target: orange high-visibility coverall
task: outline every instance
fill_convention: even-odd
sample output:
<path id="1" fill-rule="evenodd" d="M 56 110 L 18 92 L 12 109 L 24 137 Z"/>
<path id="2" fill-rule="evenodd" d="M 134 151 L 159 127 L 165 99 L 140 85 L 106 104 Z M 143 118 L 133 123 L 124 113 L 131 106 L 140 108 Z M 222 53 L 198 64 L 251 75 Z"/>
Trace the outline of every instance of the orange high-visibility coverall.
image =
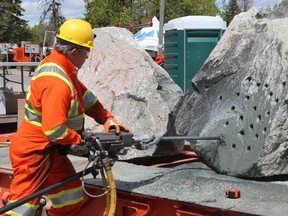
<path id="1" fill-rule="evenodd" d="M 37 126 L 32 124 L 25 120 L 11 141 L 10 152 L 10 157 L 14 174 L 14 178 L 10 188 L 11 194 L 9 198 L 9 202 L 17 201 L 22 198 L 75 174 L 75 170 L 67 156 L 60 155 L 57 151 L 57 145 L 79 144 L 81 141 L 81 136 L 74 130 L 68 128 L 66 135 L 52 143 L 44 133 L 66 123 L 67 119 L 67 114 L 70 108 L 71 96 L 71 92 L 68 85 L 62 80 L 54 76 L 45 76 L 45 75 L 33 80 L 32 78 L 28 94 L 29 102 L 35 109 L 41 113 L 42 119 L 42 126 Z M 95 119 L 96 122 L 103 124 L 106 118 L 113 117 L 102 105 L 98 100 L 86 111 L 84 105 L 82 96 L 87 90 L 85 86 L 77 79 L 76 68 L 64 55 L 55 50 L 50 55 L 41 62 L 41 65 L 51 62 L 55 63 L 63 69 L 69 77 L 76 91 L 76 96 L 79 104 L 78 111 L 80 115 L 84 113 Z M 53 204 L 51 211 L 52 215 L 75 215 L 80 208 L 83 202 L 83 194 L 80 180 L 76 180 L 56 190 L 49 194 Z M 35 199 L 27 204 L 21 206 L 18 211 L 27 210 L 31 212 L 35 211 L 39 203 L 39 199 Z M 13 215 L 13 211 L 7 213 Z M 17 212 L 17 209 L 11 210 Z"/>

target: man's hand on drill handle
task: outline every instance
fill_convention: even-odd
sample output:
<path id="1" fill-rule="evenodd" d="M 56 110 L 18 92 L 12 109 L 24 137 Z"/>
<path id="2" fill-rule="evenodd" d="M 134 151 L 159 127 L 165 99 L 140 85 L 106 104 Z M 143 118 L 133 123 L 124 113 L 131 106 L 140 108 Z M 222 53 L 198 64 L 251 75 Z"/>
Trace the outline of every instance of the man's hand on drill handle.
<path id="1" fill-rule="evenodd" d="M 115 132 L 117 135 L 120 134 L 120 131 L 129 132 L 130 132 L 130 129 L 126 126 L 120 122 L 118 122 L 115 118 L 111 117 L 107 119 L 104 124 L 104 132 L 107 133 L 113 130 L 115 130 Z"/>

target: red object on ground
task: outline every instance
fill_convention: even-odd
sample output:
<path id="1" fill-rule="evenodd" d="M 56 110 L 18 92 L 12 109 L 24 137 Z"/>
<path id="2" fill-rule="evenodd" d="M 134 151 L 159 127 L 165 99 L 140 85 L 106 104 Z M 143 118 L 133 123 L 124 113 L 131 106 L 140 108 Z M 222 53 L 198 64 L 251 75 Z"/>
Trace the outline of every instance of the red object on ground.
<path id="1" fill-rule="evenodd" d="M 235 199 L 240 198 L 240 190 L 234 188 L 232 189 L 228 189 L 226 192 L 226 197 L 229 198 Z"/>

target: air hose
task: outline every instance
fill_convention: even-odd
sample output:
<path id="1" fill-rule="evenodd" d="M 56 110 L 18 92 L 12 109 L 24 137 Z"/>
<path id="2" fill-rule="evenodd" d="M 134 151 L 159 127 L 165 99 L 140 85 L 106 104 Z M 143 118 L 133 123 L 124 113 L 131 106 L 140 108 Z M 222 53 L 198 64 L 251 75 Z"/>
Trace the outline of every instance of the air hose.
<path id="1" fill-rule="evenodd" d="M 106 195 L 106 201 L 107 199 L 107 195 L 109 196 L 108 200 L 109 200 L 107 207 L 107 216 L 114 216 L 116 211 L 117 196 L 116 187 L 116 183 L 110 166 L 107 170 L 105 167 L 105 170 L 108 182 L 109 188 L 109 194 Z"/>
<path id="2" fill-rule="evenodd" d="M 116 211 L 117 195 L 116 188 L 116 184 L 111 168 L 111 161 L 104 150 L 102 145 L 99 139 L 94 139 L 97 144 L 100 150 L 100 155 L 99 153 L 96 161 L 94 157 L 91 158 L 94 158 L 94 166 L 96 165 L 100 171 L 102 182 L 103 187 L 105 190 L 105 192 L 99 195 L 94 195 L 90 194 L 86 191 L 85 186 L 84 180 L 82 177 L 82 184 L 84 192 L 89 196 L 96 198 L 106 195 L 106 215 L 109 216 L 114 216 Z M 88 167 L 88 166 L 90 162 L 89 162 L 86 167 Z"/>

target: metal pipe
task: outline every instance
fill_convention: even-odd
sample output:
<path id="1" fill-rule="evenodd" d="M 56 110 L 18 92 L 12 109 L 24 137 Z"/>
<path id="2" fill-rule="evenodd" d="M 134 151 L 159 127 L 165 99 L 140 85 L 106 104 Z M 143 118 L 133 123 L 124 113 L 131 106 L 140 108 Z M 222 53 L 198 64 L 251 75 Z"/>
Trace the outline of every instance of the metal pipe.
<path id="1" fill-rule="evenodd" d="M 160 0 L 160 14 L 159 31 L 159 36 L 158 53 L 160 55 L 162 55 L 163 51 L 163 32 L 164 18 L 165 4 L 165 0 Z"/>
<path id="2" fill-rule="evenodd" d="M 202 137 L 194 136 L 196 137 L 192 136 L 194 137 L 190 136 L 168 136 L 164 137 L 160 137 L 160 139 L 159 137 L 160 141 L 178 140 L 217 140 L 221 141 L 222 140 L 221 137 Z"/>

